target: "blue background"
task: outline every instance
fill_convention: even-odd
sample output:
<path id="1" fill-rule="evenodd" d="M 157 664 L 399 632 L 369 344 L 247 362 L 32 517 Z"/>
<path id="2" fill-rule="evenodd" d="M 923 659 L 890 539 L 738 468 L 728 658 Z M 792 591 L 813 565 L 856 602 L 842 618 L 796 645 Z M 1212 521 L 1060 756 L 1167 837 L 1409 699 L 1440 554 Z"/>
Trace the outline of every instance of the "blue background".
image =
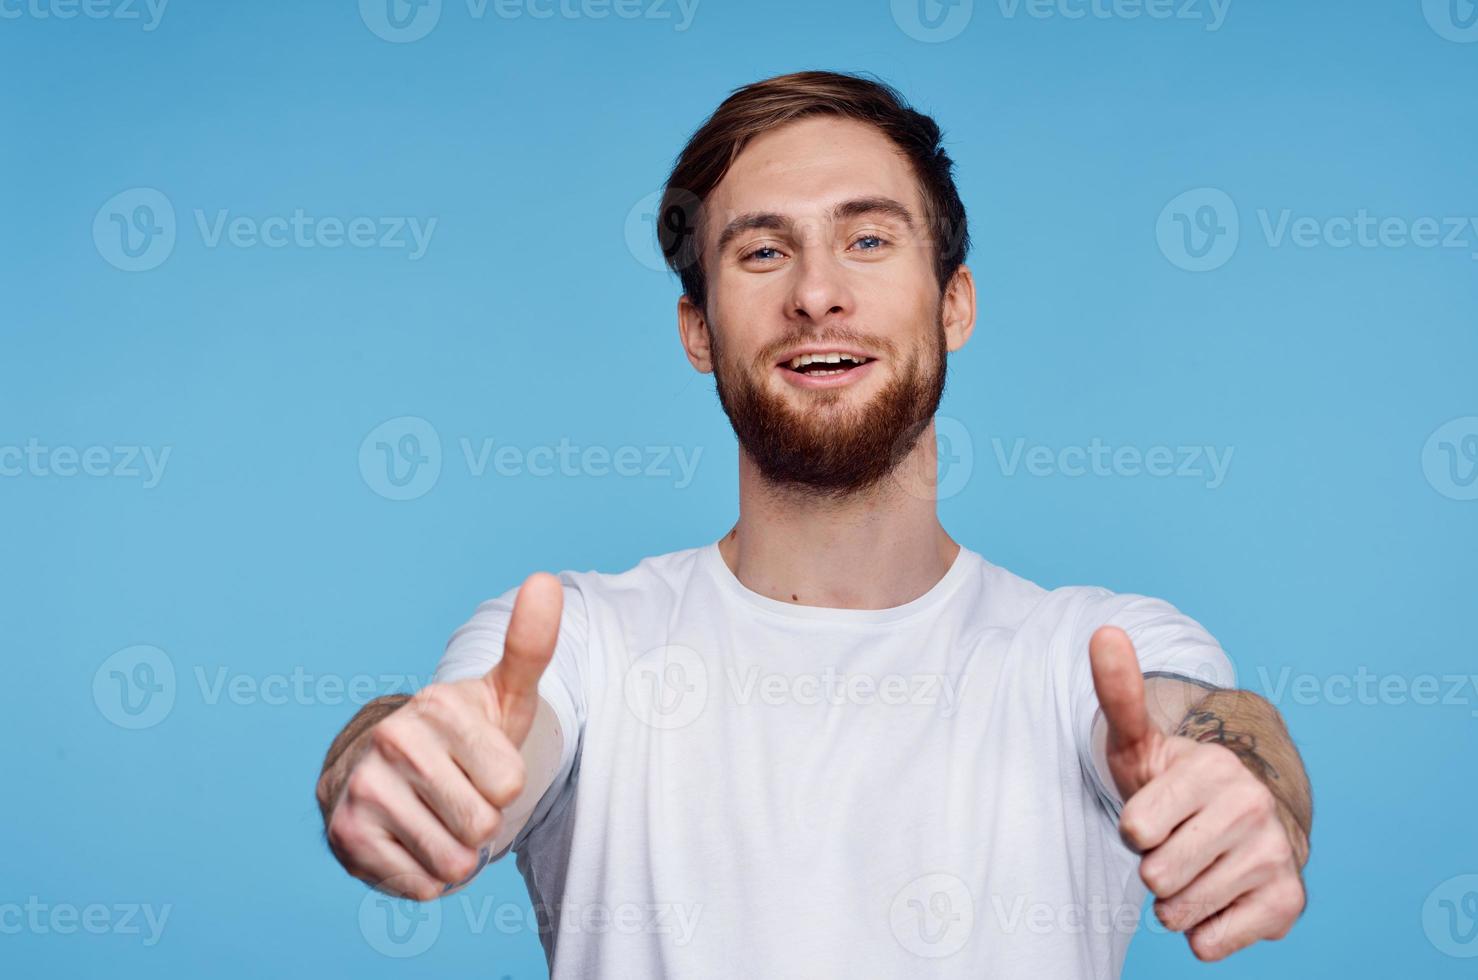
<path id="1" fill-rule="evenodd" d="M 0 961 L 9 975 L 544 975 L 533 929 L 477 931 L 450 901 L 432 946 L 413 961 L 383 955 L 359 922 L 365 888 L 342 873 L 324 847 L 311 788 L 325 747 L 356 705 L 321 693 L 280 696 L 274 677 L 369 678 L 377 693 L 421 684 L 473 606 L 539 569 L 626 569 L 642 557 L 717 539 L 738 514 L 734 440 L 707 378 L 691 371 L 676 340 L 674 279 L 650 267 L 652 244 L 628 230 L 690 132 L 734 86 L 801 67 L 874 71 L 943 123 L 973 225 L 982 314 L 973 340 L 952 359 L 944 406 L 954 487 L 940 515 L 956 539 L 1045 586 L 1086 582 L 1166 597 L 1207 625 L 1231 653 L 1242 685 L 1278 698 L 1316 784 L 1309 909 L 1286 940 L 1240 953 L 1214 971 L 1226 977 L 1472 976 L 1478 944 L 1433 905 L 1478 890 L 1472 767 L 1478 696 L 1470 682 L 1457 705 L 1294 696 L 1278 677 L 1434 676 L 1473 673 L 1478 502 L 1466 498 L 1478 425 L 1478 230 L 1456 248 L 1299 246 L 1265 233 L 1261 217 L 1475 217 L 1478 45 L 1462 39 L 1468 0 L 1422 3 L 1232 3 L 1214 31 L 1205 0 L 1183 21 L 980 2 L 932 37 L 906 3 L 703 0 L 685 31 L 669 1 L 662 17 L 502 16 L 448 0 L 424 38 L 396 43 L 376 34 L 374 4 L 173 2 L 159 20 L 46 16 L 55 0 L 7 0 L 0 35 L 4 79 L 0 251 L 0 446 L 171 450 L 162 478 L 70 475 L 30 462 L 0 477 L 4 765 L 0 905 L 171 907 L 157 943 L 117 925 L 100 935 L 0 924 Z M 197 226 L 222 211 L 259 220 L 275 215 L 437 219 L 428 249 L 210 245 Z M 668 476 L 475 474 L 463 453 L 493 446 L 676 447 L 703 454 L 691 484 Z M 1234 453 L 1224 480 L 1003 467 L 1014 446 L 1085 447 L 1096 437 L 1109 446 L 1209 446 Z M 385 420 L 424 418 L 441 450 L 436 483 L 405 501 L 360 446 Z M 1201 187 L 1224 191 L 1240 232 L 1234 253 L 1199 273 L 1156 232 L 1205 212 L 1166 206 Z M 156 723 L 132 730 L 105 660 L 140 644 L 177 679 Z M 152 269 L 126 272 L 111 214 L 131 220 L 138 187 L 158 190 L 175 213 L 177 238 Z M 1140 930 L 1125 977 L 1196 976 L 1201 969 L 1178 935 Z M 467 889 L 470 902 L 527 907 L 522 881 L 506 862 Z"/>

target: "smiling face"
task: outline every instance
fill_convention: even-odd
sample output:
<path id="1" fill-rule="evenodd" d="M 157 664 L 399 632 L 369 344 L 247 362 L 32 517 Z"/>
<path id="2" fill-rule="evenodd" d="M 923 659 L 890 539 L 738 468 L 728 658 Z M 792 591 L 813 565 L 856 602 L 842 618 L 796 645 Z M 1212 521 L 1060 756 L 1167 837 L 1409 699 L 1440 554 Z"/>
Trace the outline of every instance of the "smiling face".
<path id="1" fill-rule="evenodd" d="M 683 297 L 679 323 L 690 360 L 699 370 L 715 372 L 719 398 L 743 449 L 771 483 L 836 498 L 876 486 L 911 452 L 938 407 L 945 380 L 946 353 L 961 347 L 973 326 L 974 302 L 969 270 L 962 267 L 942 297 L 937 283 L 921 193 L 909 164 L 888 138 L 871 125 L 824 115 L 790 123 L 751 141 L 704 204 L 702 253 L 709 285 L 707 316 Z M 814 364 L 801 354 L 852 355 Z"/>

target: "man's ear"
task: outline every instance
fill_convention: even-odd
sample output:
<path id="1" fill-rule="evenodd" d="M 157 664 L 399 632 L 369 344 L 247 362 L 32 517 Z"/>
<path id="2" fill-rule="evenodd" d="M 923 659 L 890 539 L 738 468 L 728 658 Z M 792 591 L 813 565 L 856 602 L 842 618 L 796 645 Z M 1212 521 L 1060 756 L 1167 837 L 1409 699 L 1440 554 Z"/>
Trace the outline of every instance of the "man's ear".
<path id="1" fill-rule="evenodd" d="M 678 326 L 680 338 L 690 363 L 701 373 L 713 373 L 711 338 L 706 318 L 703 312 L 684 294 L 678 300 Z"/>
<path id="2" fill-rule="evenodd" d="M 943 300 L 942 317 L 947 340 L 947 349 L 951 352 L 961 349 L 972 334 L 976 318 L 976 297 L 973 276 L 968 267 L 962 264 L 958 267 L 947 286 Z"/>

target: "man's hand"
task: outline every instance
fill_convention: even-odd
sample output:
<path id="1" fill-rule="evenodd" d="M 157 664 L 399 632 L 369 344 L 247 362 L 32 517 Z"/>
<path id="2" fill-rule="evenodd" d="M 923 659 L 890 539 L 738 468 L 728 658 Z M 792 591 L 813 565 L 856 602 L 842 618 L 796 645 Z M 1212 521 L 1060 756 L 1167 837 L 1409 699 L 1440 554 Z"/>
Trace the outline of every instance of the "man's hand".
<path id="1" fill-rule="evenodd" d="M 536 572 L 519 587 L 499 663 L 483 677 L 428 686 L 363 733 L 338 761 L 327 764 L 319 785 L 320 798 L 327 809 L 326 828 L 330 846 L 350 874 L 384 891 L 421 900 L 430 900 L 470 880 L 488 860 L 487 846 L 502 829 L 503 811 L 522 794 L 527 776 L 520 749 L 528 735 L 539 701 L 536 685 L 554 653 L 563 604 L 562 587 L 556 576 Z"/>
<path id="2" fill-rule="evenodd" d="M 1306 899 L 1299 867 L 1308 850 L 1304 831 L 1265 781 L 1279 777 L 1247 734 L 1230 731 L 1216 713 L 1193 708 L 1176 735 L 1168 735 L 1153 724 L 1146 708 L 1144 680 L 1130 637 L 1114 626 L 1096 630 L 1090 642 L 1091 673 L 1107 726 L 1107 763 L 1124 801 L 1119 830 L 1127 845 L 1141 855 L 1140 875 L 1155 897 L 1156 916 L 1172 931 L 1185 931 L 1192 950 L 1200 960 L 1219 960 L 1261 939 L 1282 939 L 1302 912 Z"/>

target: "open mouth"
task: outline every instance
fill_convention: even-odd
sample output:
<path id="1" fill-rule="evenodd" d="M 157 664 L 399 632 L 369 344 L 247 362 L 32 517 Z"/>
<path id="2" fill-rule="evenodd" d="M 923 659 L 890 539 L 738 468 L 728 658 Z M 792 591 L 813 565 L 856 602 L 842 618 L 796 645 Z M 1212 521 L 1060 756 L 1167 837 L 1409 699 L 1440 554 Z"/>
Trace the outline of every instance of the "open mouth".
<path id="1" fill-rule="evenodd" d="M 787 370 L 810 377 L 825 377 L 845 374 L 875 359 L 863 356 L 834 352 L 830 353 L 810 354 L 800 355 L 780 365 Z"/>

